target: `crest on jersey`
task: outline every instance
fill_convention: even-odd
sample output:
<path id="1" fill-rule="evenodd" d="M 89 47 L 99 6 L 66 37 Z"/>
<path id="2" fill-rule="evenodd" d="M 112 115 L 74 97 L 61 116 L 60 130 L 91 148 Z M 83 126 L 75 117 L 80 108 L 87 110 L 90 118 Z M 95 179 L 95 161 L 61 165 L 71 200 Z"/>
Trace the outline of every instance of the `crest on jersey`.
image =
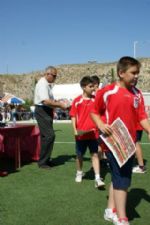
<path id="1" fill-rule="evenodd" d="M 138 108 L 139 104 L 139 98 L 138 97 L 134 97 L 134 108 Z"/>

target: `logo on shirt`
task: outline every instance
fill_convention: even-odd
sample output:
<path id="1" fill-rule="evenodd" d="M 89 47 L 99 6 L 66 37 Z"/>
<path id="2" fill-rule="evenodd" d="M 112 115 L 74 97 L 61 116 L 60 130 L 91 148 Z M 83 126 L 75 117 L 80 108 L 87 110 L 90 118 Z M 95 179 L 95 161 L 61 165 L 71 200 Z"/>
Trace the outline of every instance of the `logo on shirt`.
<path id="1" fill-rule="evenodd" d="M 134 108 L 138 108 L 139 104 L 139 98 L 138 97 L 134 97 Z"/>

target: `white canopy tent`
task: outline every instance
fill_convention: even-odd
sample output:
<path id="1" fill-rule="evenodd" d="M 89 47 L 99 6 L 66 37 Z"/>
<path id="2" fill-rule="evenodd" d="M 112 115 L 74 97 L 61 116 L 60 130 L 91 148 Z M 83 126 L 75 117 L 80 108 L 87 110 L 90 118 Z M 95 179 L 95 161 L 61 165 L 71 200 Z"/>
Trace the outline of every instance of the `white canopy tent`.
<path id="1" fill-rule="evenodd" d="M 53 90 L 54 98 L 57 99 L 65 99 L 72 100 L 79 95 L 82 94 L 82 90 L 79 83 L 74 83 L 76 84 L 66 84 L 54 85 Z"/>
<path id="2" fill-rule="evenodd" d="M 150 92 L 142 92 L 144 99 L 145 104 L 146 106 L 150 106 Z"/>
<path id="3" fill-rule="evenodd" d="M 72 100 L 79 95 L 82 94 L 83 91 L 82 90 L 79 83 L 74 83 L 76 84 L 58 84 L 58 85 L 56 84 L 54 85 L 53 90 L 54 97 L 56 100 L 61 99 L 65 99 Z M 102 83 L 100 83 L 100 88 L 102 85 Z"/>
<path id="4" fill-rule="evenodd" d="M 150 118 L 150 92 L 142 92 L 144 98 L 145 108 L 146 111 L 148 115 L 149 120 Z"/>

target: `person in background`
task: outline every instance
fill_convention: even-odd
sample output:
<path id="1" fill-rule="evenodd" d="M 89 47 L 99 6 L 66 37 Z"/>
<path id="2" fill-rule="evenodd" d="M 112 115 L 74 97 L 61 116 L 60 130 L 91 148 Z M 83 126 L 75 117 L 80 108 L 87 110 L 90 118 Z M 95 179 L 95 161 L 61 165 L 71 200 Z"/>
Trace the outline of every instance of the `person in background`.
<path id="1" fill-rule="evenodd" d="M 142 138 L 143 133 L 143 129 L 139 122 L 137 123 L 136 138 L 136 153 L 135 151 L 136 158 L 138 165 L 134 166 L 132 170 L 133 173 L 140 173 L 142 174 L 146 172 L 146 169 L 144 163 L 142 148 L 140 143 Z M 141 100 L 144 105 L 144 99 L 141 91 L 140 96 L 141 94 Z"/>
<path id="2" fill-rule="evenodd" d="M 53 109 L 56 108 L 60 108 L 64 110 L 68 108 L 68 106 L 62 102 L 58 101 L 55 100 L 53 96 L 52 85 L 55 81 L 57 76 L 57 70 L 54 66 L 50 66 L 45 69 L 44 77 L 40 78 L 35 87 L 34 97 L 35 111 L 35 117 L 37 121 L 39 127 L 41 140 L 41 148 L 40 155 L 38 163 L 39 168 L 48 169 L 52 169 L 50 168 L 54 165 L 51 159 L 52 152 L 55 138 L 55 135 L 53 127 Z"/>
<path id="3" fill-rule="evenodd" d="M 112 134 L 112 130 L 110 125 L 119 117 L 123 122 L 127 128 L 134 142 L 136 141 L 136 132 L 137 122 L 139 121 L 141 126 L 147 131 L 150 140 L 150 125 L 148 121 L 143 102 L 139 100 L 142 98 L 139 90 L 134 87 L 137 81 L 140 70 L 141 65 L 139 61 L 129 56 L 125 56 L 120 59 L 117 64 L 117 72 L 119 79 L 119 81 L 112 84 L 106 86 L 98 91 L 96 95 L 95 102 L 95 107 L 91 115 L 93 120 L 100 131 L 108 136 Z M 127 190 L 131 183 L 132 167 L 134 156 L 130 157 L 126 163 L 120 168 L 116 160 L 111 151 L 107 147 L 106 155 L 109 162 L 110 167 L 111 171 L 111 177 L 112 181 L 110 185 L 108 203 L 107 207 L 104 213 L 104 219 L 112 222 L 116 225 L 130 225 L 127 217 L 126 212 Z"/>
<path id="4" fill-rule="evenodd" d="M 17 110 L 15 105 L 13 103 L 11 106 L 10 104 L 11 110 L 11 120 L 13 121 L 18 119 L 17 116 Z"/>
<path id="5" fill-rule="evenodd" d="M 30 107 L 31 115 L 31 117 L 34 121 L 35 117 L 35 107 L 36 106 L 32 105 Z"/>
<path id="6" fill-rule="evenodd" d="M 100 82 L 100 78 L 96 75 L 92 75 L 91 78 L 93 82 L 94 87 L 94 91 L 93 94 L 96 95 L 96 93 L 99 88 Z"/>
<path id="7" fill-rule="evenodd" d="M 134 166 L 132 170 L 133 173 L 140 173 L 142 174 L 146 172 L 146 169 L 144 163 L 142 148 L 140 143 L 142 138 L 143 133 L 143 129 L 139 124 L 139 127 L 137 131 L 136 132 L 136 152 L 135 152 L 138 165 Z"/>
<path id="8" fill-rule="evenodd" d="M 75 180 L 77 182 L 82 182 L 83 172 L 83 157 L 87 149 L 87 147 L 89 148 L 92 160 L 92 165 L 94 170 L 95 176 L 95 187 L 103 187 L 105 184 L 102 180 L 100 176 L 100 171 L 98 154 L 97 129 L 90 116 L 90 111 L 94 104 L 94 97 L 92 94 L 94 90 L 94 87 L 93 82 L 90 76 L 85 76 L 80 80 L 80 85 L 83 91 L 83 94 L 75 98 L 72 104 L 70 112 L 71 119 L 75 137 L 76 145 L 76 164 L 77 170 Z"/>

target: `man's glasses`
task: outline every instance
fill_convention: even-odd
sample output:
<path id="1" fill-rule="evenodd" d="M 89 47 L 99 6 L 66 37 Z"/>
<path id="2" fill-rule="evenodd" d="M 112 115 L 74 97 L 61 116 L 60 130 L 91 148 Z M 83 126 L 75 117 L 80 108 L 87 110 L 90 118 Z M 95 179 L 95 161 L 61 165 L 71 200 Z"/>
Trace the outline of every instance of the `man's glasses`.
<path id="1" fill-rule="evenodd" d="M 57 76 L 57 75 L 50 73 L 46 73 L 47 76 L 51 76 L 50 75 L 54 78 L 58 77 Z"/>

